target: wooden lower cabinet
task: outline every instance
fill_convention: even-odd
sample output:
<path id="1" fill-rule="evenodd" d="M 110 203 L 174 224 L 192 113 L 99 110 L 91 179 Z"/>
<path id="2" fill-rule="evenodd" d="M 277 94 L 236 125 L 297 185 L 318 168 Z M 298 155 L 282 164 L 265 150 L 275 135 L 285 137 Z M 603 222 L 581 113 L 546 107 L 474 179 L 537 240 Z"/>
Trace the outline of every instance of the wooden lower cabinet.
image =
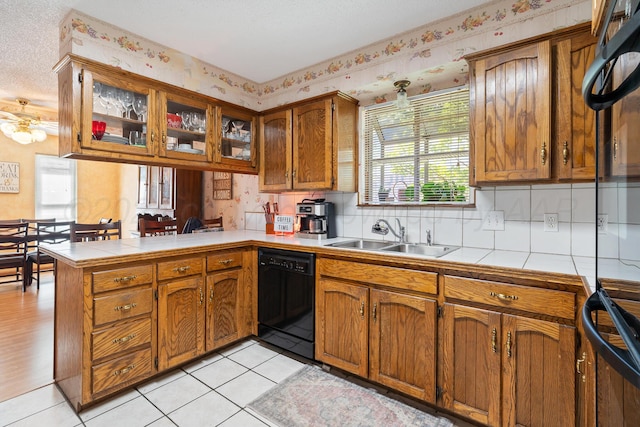
<path id="1" fill-rule="evenodd" d="M 158 355 L 159 359 L 158 366 L 160 370 L 168 369 L 196 357 L 204 352 L 205 307 L 204 302 L 204 281 L 202 277 L 192 277 L 158 285 Z"/>
<path id="2" fill-rule="evenodd" d="M 207 321 L 206 340 L 206 350 L 210 351 L 240 339 L 242 330 L 243 301 L 242 297 L 243 283 L 243 269 L 230 270 L 207 275 L 207 300 L 206 317 Z"/>
<path id="3" fill-rule="evenodd" d="M 332 278 L 321 277 L 317 282 L 316 299 L 316 359 L 338 368 L 372 380 L 428 402 L 435 402 L 436 301 L 426 298 L 377 289 Z"/>
<path id="4" fill-rule="evenodd" d="M 508 305 L 512 302 L 523 304 L 524 295 L 542 298 L 546 295 L 563 296 L 556 291 L 504 284 L 510 289 L 510 293 L 495 293 L 496 309 L 486 309 L 459 304 L 445 303 L 443 310 L 443 406 L 451 411 L 489 426 L 576 426 L 576 328 L 569 325 L 501 312 L 502 304 Z M 457 295 L 460 287 L 470 294 L 469 301 L 492 293 L 487 290 L 503 284 L 445 276 L 445 295 Z M 556 298 L 555 304 L 563 300 Z M 558 309 L 562 313 L 562 303 Z"/>

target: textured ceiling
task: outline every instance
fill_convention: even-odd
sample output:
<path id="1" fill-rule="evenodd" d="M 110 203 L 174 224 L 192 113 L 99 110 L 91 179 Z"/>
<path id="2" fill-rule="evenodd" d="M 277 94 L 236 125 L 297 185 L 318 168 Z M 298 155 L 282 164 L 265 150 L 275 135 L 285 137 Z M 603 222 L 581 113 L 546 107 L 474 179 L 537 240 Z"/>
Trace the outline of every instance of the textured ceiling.
<path id="1" fill-rule="evenodd" d="M 12 101 L 17 97 L 29 98 L 33 104 L 53 108 L 57 107 L 57 79 L 51 68 L 58 62 L 58 30 L 60 21 L 73 9 L 192 56 L 258 83 L 263 83 L 345 53 L 491 1 L 479 0 L 404 0 L 397 2 L 378 0 L 187 0 L 178 1 L 158 0 L 0 0 L 0 101 Z"/>

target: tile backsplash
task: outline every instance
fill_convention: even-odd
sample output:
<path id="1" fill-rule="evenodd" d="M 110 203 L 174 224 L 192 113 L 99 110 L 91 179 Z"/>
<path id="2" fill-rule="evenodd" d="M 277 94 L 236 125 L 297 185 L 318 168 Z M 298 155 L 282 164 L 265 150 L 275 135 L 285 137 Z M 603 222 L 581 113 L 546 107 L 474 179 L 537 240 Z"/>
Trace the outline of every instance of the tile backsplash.
<path id="1" fill-rule="evenodd" d="M 433 243 L 488 249 L 594 257 L 595 253 L 595 184 L 560 184 L 547 185 L 499 187 L 489 187 L 477 189 L 475 207 L 469 208 L 408 207 L 404 206 L 358 207 L 356 193 L 295 194 L 282 194 L 277 197 L 280 205 L 292 208 L 305 197 L 324 197 L 336 205 L 338 235 L 344 237 L 374 239 L 393 239 L 392 235 L 381 236 L 371 232 L 371 227 L 379 217 L 386 219 L 395 227 L 395 217 L 405 226 L 408 242 L 426 243 L 426 231 L 430 230 Z M 484 223 L 490 211 L 502 211 L 504 216 L 504 230 L 485 230 Z M 544 232 L 544 213 L 554 213 L 558 215 L 558 230 L 554 232 Z M 613 252 L 610 257 L 618 257 Z"/>

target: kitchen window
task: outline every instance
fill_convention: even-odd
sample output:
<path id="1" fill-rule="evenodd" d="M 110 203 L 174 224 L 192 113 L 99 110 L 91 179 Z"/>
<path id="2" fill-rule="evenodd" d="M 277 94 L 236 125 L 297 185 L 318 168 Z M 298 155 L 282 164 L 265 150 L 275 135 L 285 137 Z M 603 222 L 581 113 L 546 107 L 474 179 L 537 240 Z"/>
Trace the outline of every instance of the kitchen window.
<path id="1" fill-rule="evenodd" d="M 36 155 L 35 162 L 35 187 L 36 191 L 35 198 L 35 210 L 36 218 L 54 218 L 59 221 L 68 221 L 75 220 L 77 207 L 76 199 L 76 164 L 75 160 L 45 155 Z"/>
<path id="2" fill-rule="evenodd" d="M 469 89 L 465 87 L 411 97 L 409 108 L 398 109 L 395 102 L 365 107 L 362 113 L 362 163 L 364 167 L 360 179 L 360 205 L 383 205 L 466 204 L 470 203 L 469 174 Z"/>

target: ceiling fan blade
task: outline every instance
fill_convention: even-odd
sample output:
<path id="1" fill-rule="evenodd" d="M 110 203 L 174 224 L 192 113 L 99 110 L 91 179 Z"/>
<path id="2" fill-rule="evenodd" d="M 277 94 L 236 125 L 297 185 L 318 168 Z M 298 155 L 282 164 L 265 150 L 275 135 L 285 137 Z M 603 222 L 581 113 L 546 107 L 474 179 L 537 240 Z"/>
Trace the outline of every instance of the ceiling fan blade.
<path id="1" fill-rule="evenodd" d="M 47 134 L 52 135 L 58 135 L 58 124 L 55 122 L 40 122 L 39 124 L 35 125 L 30 125 L 30 128 L 44 130 Z"/>
<path id="2" fill-rule="evenodd" d="M 12 113 L 5 111 L 1 111 L 0 109 L 0 119 L 4 119 L 14 121 L 19 121 L 20 119 L 19 117 Z"/>

